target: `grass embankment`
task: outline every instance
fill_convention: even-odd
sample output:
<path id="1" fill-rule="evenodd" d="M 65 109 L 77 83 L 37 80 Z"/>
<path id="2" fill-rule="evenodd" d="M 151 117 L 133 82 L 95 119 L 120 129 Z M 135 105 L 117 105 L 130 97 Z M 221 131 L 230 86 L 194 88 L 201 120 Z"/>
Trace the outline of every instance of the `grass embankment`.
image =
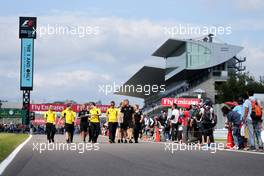
<path id="1" fill-rule="evenodd" d="M 27 134 L 20 134 L 4 133 L 0 133 L 0 162 L 4 160 L 17 146 L 27 139 L 29 135 Z"/>
<path id="2" fill-rule="evenodd" d="M 215 142 L 221 142 L 225 143 L 226 141 L 226 139 L 215 139 Z"/>

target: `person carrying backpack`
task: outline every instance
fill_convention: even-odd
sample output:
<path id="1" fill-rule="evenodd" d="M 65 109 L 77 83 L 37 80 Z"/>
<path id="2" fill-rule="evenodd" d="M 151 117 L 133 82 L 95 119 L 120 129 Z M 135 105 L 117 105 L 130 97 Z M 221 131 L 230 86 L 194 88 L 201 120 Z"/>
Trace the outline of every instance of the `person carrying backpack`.
<path id="1" fill-rule="evenodd" d="M 214 142 L 213 130 L 216 124 L 216 117 L 214 113 L 214 111 L 212 107 L 212 102 L 210 100 L 206 100 L 204 105 L 203 108 L 201 108 L 202 123 L 203 129 L 204 142 L 208 144 L 209 145 Z"/>
<path id="2" fill-rule="evenodd" d="M 249 99 L 251 103 L 251 114 L 250 114 L 252 121 L 253 129 L 255 137 L 256 135 L 256 140 L 258 147 L 259 150 L 263 150 L 263 143 L 261 137 L 262 118 L 262 106 L 261 108 L 260 104 L 254 96 L 254 92 L 252 91 L 248 91 Z"/>
<path id="3" fill-rule="evenodd" d="M 235 145 L 233 149 L 243 149 L 243 139 L 240 133 L 241 133 L 240 128 L 242 120 L 241 118 L 241 114 L 235 111 L 233 111 L 231 107 L 227 105 L 224 105 L 221 109 L 223 116 L 227 118 L 227 124 L 228 129 L 232 130 L 233 138 L 234 136 L 234 141 Z"/>

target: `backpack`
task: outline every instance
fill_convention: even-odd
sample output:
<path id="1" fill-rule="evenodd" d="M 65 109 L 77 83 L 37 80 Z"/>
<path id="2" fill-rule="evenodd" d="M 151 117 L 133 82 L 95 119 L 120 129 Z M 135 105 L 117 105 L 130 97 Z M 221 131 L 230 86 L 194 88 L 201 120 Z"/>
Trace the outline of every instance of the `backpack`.
<path id="1" fill-rule="evenodd" d="M 203 121 L 207 122 L 211 122 L 212 121 L 211 114 L 211 107 L 208 106 L 204 108 Z"/>
<path id="2" fill-rule="evenodd" d="M 217 124 L 217 119 L 218 121 L 217 116 L 214 112 L 213 114 L 213 124 L 212 122 L 214 128 Z"/>
<path id="3" fill-rule="evenodd" d="M 260 106 L 257 102 L 256 100 L 252 100 L 251 102 L 252 108 L 251 117 L 253 121 L 260 121 L 262 117 L 262 110 Z"/>

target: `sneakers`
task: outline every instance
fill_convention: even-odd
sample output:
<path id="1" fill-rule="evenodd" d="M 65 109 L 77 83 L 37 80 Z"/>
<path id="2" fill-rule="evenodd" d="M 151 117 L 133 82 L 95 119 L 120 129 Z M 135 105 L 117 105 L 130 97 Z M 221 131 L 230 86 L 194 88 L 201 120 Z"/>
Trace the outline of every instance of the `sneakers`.
<path id="1" fill-rule="evenodd" d="M 253 152 L 257 151 L 255 147 L 253 146 L 251 146 L 250 149 L 250 151 L 254 151 Z"/>
<path id="2" fill-rule="evenodd" d="M 239 148 L 239 147 L 235 145 L 232 149 L 233 150 L 238 150 Z"/>
<path id="3" fill-rule="evenodd" d="M 128 140 L 124 139 L 126 140 L 120 139 L 119 140 L 118 138 L 117 143 L 132 143 L 134 142 L 130 139 L 131 140 Z M 111 143 L 115 143 L 115 141 L 108 141 Z"/>

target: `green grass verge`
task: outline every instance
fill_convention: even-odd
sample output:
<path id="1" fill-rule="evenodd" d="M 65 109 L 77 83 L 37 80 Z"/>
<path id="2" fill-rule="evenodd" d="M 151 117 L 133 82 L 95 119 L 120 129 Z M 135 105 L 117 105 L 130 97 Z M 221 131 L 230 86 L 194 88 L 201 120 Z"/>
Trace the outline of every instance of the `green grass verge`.
<path id="1" fill-rule="evenodd" d="M 224 142 L 225 144 L 226 140 L 227 139 L 215 139 L 215 142 Z"/>
<path id="2" fill-rule="evenodd" d="M 15 148 L 25 140 L 27 139 L 29 135 L 27 134 L 20 134 L 4 133 L 0 133 L 0 162 L 6 158 Z"/>

